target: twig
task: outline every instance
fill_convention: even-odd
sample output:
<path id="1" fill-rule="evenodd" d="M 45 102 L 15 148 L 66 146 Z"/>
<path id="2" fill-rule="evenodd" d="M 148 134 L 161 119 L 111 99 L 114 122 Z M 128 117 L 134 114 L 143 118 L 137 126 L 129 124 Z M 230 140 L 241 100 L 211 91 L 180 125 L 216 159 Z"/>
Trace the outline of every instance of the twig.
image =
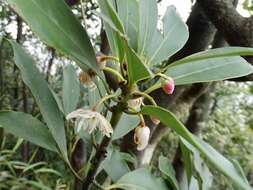
<path id="1" fill-rule="evenodd" d="M 88 190 L 93 182 L 94 182 L 96 176 L 99 168 L 101 164 L 104 160 L 106 158 L 107 150 L 108 146 L 109 146 L 112 139 L 105 136 L 99 146 L 94 156 L 91 161 L 91 165 L 92 165 L 87 175 L 83 184 L 82 190 Z M 112 127 L 116 127 L 116 126 L 119 121 L 122 114 L 122 111 L 120 105 L 117 105 L 114 110 L 112 114 L 111 123 Z"/>

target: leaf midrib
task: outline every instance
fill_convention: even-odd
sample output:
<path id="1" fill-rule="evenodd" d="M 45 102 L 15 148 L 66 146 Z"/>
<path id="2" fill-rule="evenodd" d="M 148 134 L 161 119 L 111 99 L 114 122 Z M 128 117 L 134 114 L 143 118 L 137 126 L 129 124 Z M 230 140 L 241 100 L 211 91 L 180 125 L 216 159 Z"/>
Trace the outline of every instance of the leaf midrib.
<path id="1" fill-rule="evenodd" d="M 175 30 L 176 26 L 177 26 L 180 24 L 178 23 L 174 25 L 170 31 L 170 32 L 167 33 L 167 34 L 160 45 L 159 46 L 156 51 L 153 55 L 150 60 L 151 63 L 155 57 L 158 53 L 165 43 L 166 41 L 167 43 L 168 38 L 173 31 Z"/>
<path id="2" fill-rule="evenodd" d="M 188 73 L 183 75 L 181 75 L 178 77 L 173 78 L 176 80 L 184 77 L 185 77 L 195 74 L 200 73 L 204 71 L 206 71 L 217 68 L 226 66 L 230 64 L 234 64 L 236 62 L 230 61 L 229 63 L 215 66 L 206 68 L 204 69 L 199 70 L 195 72 Z M 172 66 L 171 68 L 173 68 Z"/>

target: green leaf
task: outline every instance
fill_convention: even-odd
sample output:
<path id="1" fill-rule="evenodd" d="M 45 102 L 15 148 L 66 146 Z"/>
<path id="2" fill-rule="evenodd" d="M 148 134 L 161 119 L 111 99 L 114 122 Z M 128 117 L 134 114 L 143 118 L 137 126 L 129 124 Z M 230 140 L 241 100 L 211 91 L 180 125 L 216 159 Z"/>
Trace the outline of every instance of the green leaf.
<path id="1" fill-rule="evenodd" d="M 124 52 L 124 41 L 122 41 L 121 36 L 124 35 L 124 28 L 122 23 L 112 5 L 109 0 L 99 0 L 98 3 L 102 13 L 103 17 L 101 17 L 105 22 L 105 29 L 109 43 L 111 49 L 113 54 L 119 57 L 120 62 L 122 62 L 124 58 L 125 53 Z"/>
<path id="2" fill-rule="evenodd" d="M 125 1 L 120 0 L 116 0 L 118 13 L 119 17 L 122 22 L 123 23 L 126 34 L 129 40 L 130 47 L 137 51 L 137 49 L 138 43 L 137 45 L 138 39 L 138 22 L 139 24 L 138 4 L 137 0 L 123 0 Z"/>
<path id="3" fill-rule="evenodd" d="M 193 166 L 194 168 L 192 161 L 192 156 L 190 152 L 187 148 L 182 142 L 181 140 L 180 142 L 180 147 L 182 155 L 182 158 L 183 162 L 186 175 L 187 179 L 188 186 L 190 185 L 193 172 Z"/>
<path id="4" fill-rule="evenodd" d="M 129 82 L 130 84 L 134 84 L 139 81 L 150 78 L 152 75 L 151 71 L 149 69 L 142 61 L 134 51 L 126 44 L 125 47 L 127 63 L 127 68 L 128 72 Z"/>
<path id="5" fill-rule="evenodd" d="M 221 172 L 231 179 L 231 182 L 238 186 L 239 187 L 245 190 L 252 190 L 252 188 L 246 183 L 245 182 L 241 175 L 234 166 L 231 162 L 224 157 L 209 145 L 189 132 L 183 124 L 179 121 L 176 118 L 172 113 L 160 107 L 154 106 L 144 106 L 141 112 L 146 115 L 152 116 L 157 118 L 163 123 L 167 126 L 174 130 L 179 135 L 196 148 L 200 153 L 204 155 L 209 162 Z"/>
<path id="6" fill-rule="evenodd" d="M 212 49 L 196 53 L 181 59 L 174 62 L 167 67 L 174 66 L 180 64 L 189 62 L 202 60 L 212 58 L 224 57 L 235 56 L 247 56 L 253 55 L 253 48 L 241 47 L 224 47 L 220 48 Z"/>
<path id="7" fill-rule="evenodd" d="M 107 159 L 103 162 L 102 166 L 103 168 L 106 172 L 112 179 L 115 182 L 124 175 L 129 172 L 130 172 L 130 169 L 129 169 L 127 164 L 123 158 L 118 150 L 112 150 L 110 151 L 109 151 Z"/>
<path id="8" fill-rule="evenodd" d="M 28 114 L 27 114 L 20 112 L 7 111 L 3 111 L 1 112 L 0 113 L 0 127 L 4 128 L 6 132 L 10 133 L 20 138 L 22 138 L 30 142 L 47 149 L 56 152 L 58 152 L 56 144 L 52 136 L 46 126 L 41 122 L 35 118 Z"/>
<path id="9" fill-rule="evenodd" d="M 80 96 L 80 85 L 76 72 L 75 68 L 71 65 L 70 64 L 66 66 L 63 71 L 63 100 L 64 110 L 66 115 L 74 110 L 75 110 L 76 107 Z"/>
<path id="10" fill-rule="evenodd" d="M 87 68 L 91 68 L 98 72 L 99 70 L 94 51 L 88 36 L 85 30 L 81 25 L 72 12 L 63 0 L 7 0 L 14 9 L 28 24 L 35 33 L 45 42 L 50 46 L 58 50 L 67 55 L 71 58 L 76 61 L 79 66 L 84 70 L 87 70 Z"/>
<path id="11" fill-rule="evenodd" d="M 134 51 L 129 45 L 127 40 L 124 35 L 125 35 L 123 26 L 116 12 L 111 5 L 108 0 L 99 0 L 99 4 L 102 12 L 105 16 L 101 18 L 104 19 L 105 23 L 106 30 L 109 40 L 110 47 L 119 58 L 120 62 L 122 62 L 124 58 L 126 59 L 128 67 L 128 73 L 130 85 L 135 83 L 141 80 L 149 78 L 152 74 L 146 66 Z"/>
<path id="12" fill-rule="evenodd" d="M 173 6 L 169 6 L 164 16 L 163 21 L 163 35 L 158 31 L 156 32 L 150 45 L 148 49 L 149 62 L 155 64 L 160 63 L 165 60 L 167 59 L 181 49 L 187 41 L 189 36 L 189 33 L 186 25 L 182 20 L 176 11 L 176 8 Z"/>
<path id="13" fill-rule="evenodd" d="M 151 174 L 151 173 L 148 169 L 142 168 L 141 168 L 128 173 L 119 179 L 117 183 L 116 182 L 117 187 L 121 187 L 123 189 L 127 190 L 131 189 L 140 190 L 152 190 L 157 189 L 162 190 L 166 190 L 168 189 L 165 184 L 163 180 L 161 178 L 157 178 Z"/>
<path id="14" fill-rule="evenodd" d="M 59 109 L 55 99 L 47 83 L 37 68 L 35 63 L 33 59 L 26 53 L 20 45 L 15 42 L 10 41 L 13 49 L 14 55 L 14 59 L 15 63 L 20 70 L 23 81 L 28 86 L 32 93 L 40 109 L 41 113 L 55 140 L 57 144 L 65 159 L 67 159 L 67 151 L 65 133 L 63 115 Z"/>
<path id="15" fill-rule="evenodd" d="M 41 166 L 39 167 L 47 165 L 47 162 L 37 162 L 35 163 L 34 163 L 30 165 L 29 165 L 21 172 L 24 173 L 25 173 L 31 170 L 34 170 L 35 168 Z"/>
<path id="16" fill-rule="evenodd" d="M 253 67 L 247 61 L 242 58 L 238 56 L 233 56 L 229 57 L 223 57 L 211 58 L 183 63 L 170 66 L 165 74 L 174 78 L 176 84 L 179 85 L 197 83 L 202 82 L 206 82 L 222 80 L 239 77 L 247 75 L 253 72 Z"/>
<path id="17" fill-rule="evenodd" d="M 157 27 L 158 13 L 157 3 L 156 0 L 139 0 L 139 18 L 138 37 L 138 55 L 142 56 L 146 56 L 148 47 L 152 42 L 153 35 L 155 32 Z"/>
<path id="18" fill-rule="evenodd" d="M 169 182 L 172 186 L 174 190 L 179 190 L 179 186 L 177 182 L 177 180 L 175 176 L 175 172 L 173 167 L 170 162 L 169 159 L 163 156 L 160 156 L 159 159 L 159 168 L 162 173 L 166 175 Z"/>
<path id="19" fill-rule="evenodd" d="M 114 131 L 112 139 L 115 140 L 120 138 L 124 136 L 132 130 L 138 125 L 139 121 L 140 121 L 138 116 L 134 115 L 130 115 L 124 114 L 121 117 L 121 118 L 117 126 Z"/>
<path id="20" fill-rule="evenodd" d="M 242 168 L 237 160 L 233 159 L 231 159 L 231 161 L 239 173 L 246 183 L 248 183 L 247 178 L 245 175 L 245 174 Z"/>
<path id="21" fill-rule="evenodd" d="M 119 31 L 123 34 L 125 33 L 124 30 L 123 24 L 122 24 L 120 19 L 117 14 L 112 5 L 110 2 L 111 1 L 105 0 L 99 0 L 99 4 L 102 10 L 103 13 L 104 11 L 104 14 L 108 16 Z"/>
<path id="22" fill-rule="evenodd" d="M 200 189 L 204 190 L 208 190 L 210 189 L 212 185 L 213 177 L 210 171 L 207 166 L 202 159 L 200 155 L 198 150 L 193 146 L 185 140 L 182 138 L 180 138 L 180 142 L 182 143 L 189 153 L 193 155 L 193 159 L 190 160 L 194 166 L 194 168 L 197 174 L 196 178 L 197 178 L 199 185 Z"/>
<path id="23" fill-rule="evenodd" d="M 56 94 L 56 93 L 52 88 L 51 89 L 49 85 L 49 87 L 51 92 L 58 106 L 58 109 L 62 112 L 60 113 L 64 114 L 63 104 L 61 99 L 60 98 L 58 94 Z"/>
<path id="24" fill-rule="evenodd" d="M 41 169 L 36 169 L 35 172 L 37 174 L 41 173 L 52 174 L 56 175 L 60 177 L 62 177 L 62 174 L 59 172 L 51 168 L 39 168 Z"/>
<path id="25" fill-rule="evenodd" d="M 180 185 L 180 190 L 200 190 L 199 187 L 197 179 L 194 177 L 191 178 L 191 182 L 188 186 L 187 177 L 184 173 L 183 179 L 180 181 L 179 187 Z"/>
<path id="26" fill-rule="evenodd" d="M 30 180 L 28 181 L 24 181 L 24 184 L 28 184 L 33 186 L 34 187 L 38 188 L 36 189 L 45 190 L 53 190 L 51 188 L 47 186 L 40 182 Z"/>

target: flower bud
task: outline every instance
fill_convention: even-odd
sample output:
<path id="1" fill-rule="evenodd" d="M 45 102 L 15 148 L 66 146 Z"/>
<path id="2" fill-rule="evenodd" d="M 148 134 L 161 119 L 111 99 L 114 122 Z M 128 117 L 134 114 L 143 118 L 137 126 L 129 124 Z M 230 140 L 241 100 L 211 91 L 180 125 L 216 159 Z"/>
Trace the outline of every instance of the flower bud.
<path id="1" fill-rule="evenodd" d="M 128 106 L 136 110 L 139 110 L 141 106 L 143 103 L 143 97 L 141 97 L 137 98 L 131 99 L 127 101 Z"/>
<path id="2" fill-rule="evenodd" d="M 162 79 L 161 83 L 163 91 L 167 94 L 172 94 L 174 92 L 175 86 L 174 80 L 171 78 L 167 79 Z"/>
<path id="3" fill-rule="evenodd" d="M 135 129 L 134 140 L 134 141 L 137 145 L 137 150 L 140 151 L 144 149 L 145 149 L 148 144 L 150 134 L 150 130 L 149 127 L 145 126 L 139 126 Z"/>
<path id="4" fill-rule="evenodd" d="M 79 78 L 80 82 L 88 87 L 92 87 L 94 84 L 93 80 L 92 82 L 92 77 L 90 76 L 88 72 L 86 72 L 82 71 L 79 75 Z"/>
<path id="5" fill-rule="evenodd" d="M 156 125 L 158 125 L 160 122 L 161 121 L 157 118 L 152 116 L 151 118 L 150 118 L 152 122 Z"/>
<path id="6" fill-rule="evenodd" d="M 96 56 L 96 59 L 98 63 L 99 69 L 102 70 L 106 67 L 106 61 L 104 57 L 105 56 Z"/>

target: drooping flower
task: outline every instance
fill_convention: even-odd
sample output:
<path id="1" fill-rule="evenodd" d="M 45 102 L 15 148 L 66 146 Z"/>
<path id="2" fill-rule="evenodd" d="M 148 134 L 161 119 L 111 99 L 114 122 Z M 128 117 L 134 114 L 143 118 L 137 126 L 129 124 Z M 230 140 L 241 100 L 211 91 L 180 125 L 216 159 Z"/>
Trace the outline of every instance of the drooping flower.
<path id="1" fill-rule="evenodd" d="M 137 98 L 131 99 L 127 101 L 128 107 L 130 107 L 136 110 L 139 110 L 141 106 L 143 103 L 143 97 L 141 97 Z"/>
<path id="2" fill-rule="evenodd" d="M 97 112 L 92 110 L 78 109 L 68 114 L 66 118 L 68 120 L 72 119 L 76 119 L 76 123 L 75 123 L 77 131 L 78 132 L 80 132 L 82 130 L 87 131 L 90 135 L 97 127 L 101 132 L 102 134 L 108 136 L 106 137 L 110 137 L 113 132 L 113 128 L 112 128 L 110 123 L 104 116 Z"/>
<path id="3" fill-rule="evenodd" d="M 175 88 L 175 84 L 173 79 L 171 78 L 167 79 L 166 80 L 164 79 L 161 80 L 161 83 L 163 91 L 167 94 L 173 94 Z"/>
<path id="4" fill-rule="evenodd" d="M 145 149 L 148 144 L 150 134 L 150 130 L 149 127 L 141 125 L 139 126 L 135 129 L 134 140 L 134 141 L 137 145 L 137 150 L 141 151 L 141 150 Z"/>

